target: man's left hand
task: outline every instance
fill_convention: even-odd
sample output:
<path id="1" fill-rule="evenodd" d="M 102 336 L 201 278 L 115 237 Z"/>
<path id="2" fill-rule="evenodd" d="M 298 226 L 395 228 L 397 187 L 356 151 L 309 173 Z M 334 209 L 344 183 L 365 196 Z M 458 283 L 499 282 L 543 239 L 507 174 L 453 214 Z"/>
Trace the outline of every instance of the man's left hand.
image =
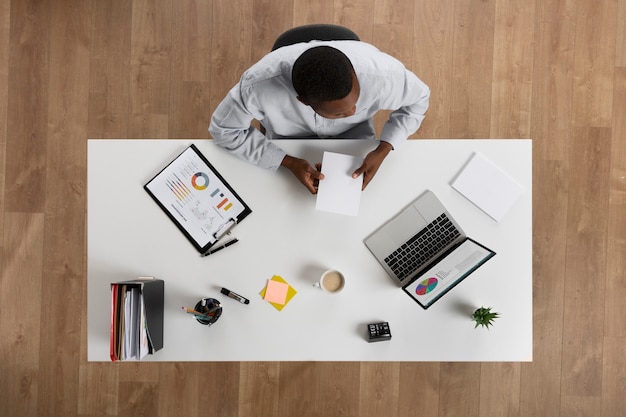
<path id="1" fill-rule="evenodd" d="M 363 191 L 375 175 L 383 161 L 388 154 L 393 148 L 391 144 L 387 142 L 381 141 L 376 149 L 372 151 L 366 156 L 362 165 L 352 174 L 352 178 L 357 178 L 362 174 L 364 175 L 362 189 Z"/>

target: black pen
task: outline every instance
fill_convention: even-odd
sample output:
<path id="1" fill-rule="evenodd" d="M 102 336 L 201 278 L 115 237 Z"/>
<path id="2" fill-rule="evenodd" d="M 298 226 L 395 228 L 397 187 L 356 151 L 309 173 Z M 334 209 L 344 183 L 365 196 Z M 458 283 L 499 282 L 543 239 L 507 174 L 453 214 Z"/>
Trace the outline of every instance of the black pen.
<path id="1" fill-rule="evenodd" d="M 202 255 L 204 257 L 210 255 L 219 251 L 234 244 L 238 242 L 238 239 L 236 238 L 233 239 L 227 242 L 223 245 L 213 249 L 211 249 Z"/>
<path id="2" fill-rule="evenodd" d="M 222 288 L 220 292 L 225 295 L 238 301 L 243 304 L 249 304 L 250 302 L 249 300 L 244 297 L 225 288 Z"/>

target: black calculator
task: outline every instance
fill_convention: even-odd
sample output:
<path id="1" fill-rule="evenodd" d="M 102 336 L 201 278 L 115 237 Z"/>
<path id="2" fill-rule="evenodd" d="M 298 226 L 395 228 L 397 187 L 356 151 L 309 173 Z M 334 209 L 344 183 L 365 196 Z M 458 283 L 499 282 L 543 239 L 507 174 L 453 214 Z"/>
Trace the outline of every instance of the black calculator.
<path id="1" fill-rule="evenodd" d="M 368 333 L 369 337 L 368 342 L 375 342 L 389 340 L 391 339 L 391 334 L 389 324 L 388 322 L 381 322 L 379 323 L 368 324 Z"/>

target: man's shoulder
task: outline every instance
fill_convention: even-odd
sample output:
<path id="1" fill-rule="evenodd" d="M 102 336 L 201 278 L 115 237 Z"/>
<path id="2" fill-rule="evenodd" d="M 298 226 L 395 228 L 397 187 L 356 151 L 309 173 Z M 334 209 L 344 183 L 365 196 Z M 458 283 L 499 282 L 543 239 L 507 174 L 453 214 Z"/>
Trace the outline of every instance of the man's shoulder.
<path id="1" fill-rule="evenodd" d="M 373 45 L 362 41 L 337 41 L 332 45 L 344 53 L 349 58 L 353 65 L 357 74 L 368 74 L 374 77 L 383 77 L 394 76 L 399 74 L 406 70 L 405 65 L 396 58 Z"/>
<path id="2" fill-rule="evenodd" d="M 288 77 L 289 71 L 289 65 L 283 62 L 275 60 L 270 60 L 263 58 L 243 73 L 241 80 L 242 87 L 250 87 L 270 81 L 276 81 L 280 79 Z"/>

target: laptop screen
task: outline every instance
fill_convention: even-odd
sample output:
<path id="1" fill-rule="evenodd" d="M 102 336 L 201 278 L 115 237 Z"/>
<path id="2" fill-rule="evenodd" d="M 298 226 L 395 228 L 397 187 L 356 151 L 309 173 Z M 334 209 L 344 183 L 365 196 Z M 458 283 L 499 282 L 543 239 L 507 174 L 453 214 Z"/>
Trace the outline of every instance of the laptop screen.
<path id="1" fill-rule="evenodd" d="M 467 238 L 466 240 L 440 260 L 427 269 L 421 274 L 412 279 L 410 283 L 403 287 L 403 290 L 413 299 L 425 309 L 429 307 L 488 260 L 496 254 L 494 252 L 471 239 Z"/>

